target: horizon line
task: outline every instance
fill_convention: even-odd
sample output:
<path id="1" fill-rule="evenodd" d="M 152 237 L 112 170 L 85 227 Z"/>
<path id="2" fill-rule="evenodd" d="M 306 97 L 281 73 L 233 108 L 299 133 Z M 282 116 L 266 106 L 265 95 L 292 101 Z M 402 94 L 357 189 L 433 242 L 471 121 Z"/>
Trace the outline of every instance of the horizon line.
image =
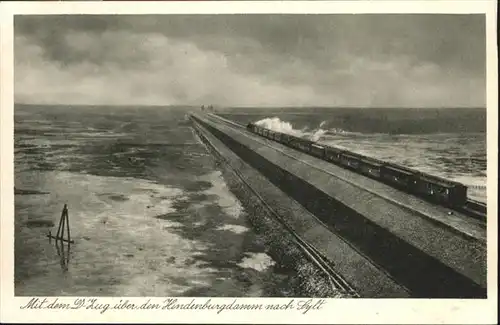
<path id="1" fill-rule="evenodd" d="M 169 104 L 161 105 L 157 104 L 153 105 L 141 104 L 73 104 L 37 103 L 18 103 L 14 102 L 14 105 L 35 106 L 67 106 L 90 107 L 121 107 L 125 108 L 138 107 L 155 107 L 157 108 L 162 107 L 169 108 L 173 107 L 186 108 L 186 107 L 193 108 L 199 108 L 203 105 L 205 106 L 210 105 L 214 106 L 215 109 L 234 109 L 255 108 L 259 109 L 263 108 L 274 109 L 301 108 L 313 108 L 336 109 L 342 108 L 349 109 L 486 109 L 488 106 L 350 106 L 346 105 L 340 106 L 307 105 L 297 106 L 286 105 L 280 106 L 224 106 L 220 106 L 212 104 L 204 104 L 199 105 L 189 104 Z"/>

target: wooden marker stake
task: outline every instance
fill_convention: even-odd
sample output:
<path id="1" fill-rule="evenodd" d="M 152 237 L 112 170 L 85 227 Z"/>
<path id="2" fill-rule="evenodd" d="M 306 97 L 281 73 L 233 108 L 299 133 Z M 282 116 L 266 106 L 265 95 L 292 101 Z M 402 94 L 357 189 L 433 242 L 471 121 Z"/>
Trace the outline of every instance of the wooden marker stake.
<path id="1" fill-rule="evenodd" d="M 68 241 L 71 242 L 70 230 L 69 223 L 69 213 L 65 204 L 66 212 L 66 222 L 68 238 Z"/>
<path id="2" fill-rule="evenodd" d="M 56 236 L 53 236 L 50 231 L 48 235 L 46 236 L 50 239 L 53 238 L 57 241 L 58 240 L 65 242 L 72 243 L 74 243 L 70 236 L 69 220 L 68 209 L 66 204 L 65 204 L 62 211 L 58 227 L 58 230 Z M 65 232 L 65 228 L 66 228 L 68 236 L 67 240 L 64 237 Z"/>

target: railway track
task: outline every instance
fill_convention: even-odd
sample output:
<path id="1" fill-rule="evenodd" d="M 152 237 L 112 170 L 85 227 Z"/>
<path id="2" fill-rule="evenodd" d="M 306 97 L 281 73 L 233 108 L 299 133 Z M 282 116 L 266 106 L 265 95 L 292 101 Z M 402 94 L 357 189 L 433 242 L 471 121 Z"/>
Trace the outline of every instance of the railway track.
<path id="1" fill-rule="evenodd" d="M 283 227 L 292 237 L 297 246 L 307 258 L 309 260 L 322 272 L 333 290 L 340 291 L 344 294 L 354 297 L 360 297 L 359 293 L 335 270 L 333 264 L 315 247 L 300 237 L 276 211 L 266 202 L 262 196 L 253 189 L 242 174 L 229 163 L 229 162 L 205 136 L 196 128 L 204 128 L 196 122 L 197 127 L 193 128 L 202 141 L 214 155 L 230 169 L 262 204 L 268 211 Z"/>
<path id="2" fill-rule="evenodd" d="M 479 219 L 486 220 L 487 211 L 487 207 L 484 203 L 470 199 L 468 199 L 466 203 L 462 208 L 463 212 L 468 214 L 474 217 Z"/>
<path id="3" fill-rule="evenodd" d="M 463 213 L 470 217 L 483 221 L 486 220 L 487 208 L 486 204 L 472 199 L 468 199 L 465 205 L 461 207 L 455 207 L 456 211 Z M 248 132 L 244 126 L 240 124 L 217 115 L 210 113 L 211 114 L 206 114 L 217 121 L 221 121 L 228 125 L 239 129 Z M 265 145 L 270 146 L 280 151 L 282 151 L 268 144 Z M 385 198 L 390 201 L 394 201 L 389 198 Z M 301 159 L 293 158 L 299 160 Z M 399 202 L 394 202 L 399 204 Z"/>

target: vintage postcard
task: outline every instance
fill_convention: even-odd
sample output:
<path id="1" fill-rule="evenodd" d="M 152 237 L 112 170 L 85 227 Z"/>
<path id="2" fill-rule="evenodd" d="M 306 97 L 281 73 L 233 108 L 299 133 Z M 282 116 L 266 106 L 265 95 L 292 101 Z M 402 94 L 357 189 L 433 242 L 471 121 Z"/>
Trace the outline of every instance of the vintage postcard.
<path id="1" fill-rule="evenodd" d="M 426 1 L 84 2 L 1 2 L 1 321 L 35 323 L 81 322 L 228 323 L 496 324 L 497 312 L 497 151 L 498 121 L 496 22 L 496 1 L 469 1 Z"/>

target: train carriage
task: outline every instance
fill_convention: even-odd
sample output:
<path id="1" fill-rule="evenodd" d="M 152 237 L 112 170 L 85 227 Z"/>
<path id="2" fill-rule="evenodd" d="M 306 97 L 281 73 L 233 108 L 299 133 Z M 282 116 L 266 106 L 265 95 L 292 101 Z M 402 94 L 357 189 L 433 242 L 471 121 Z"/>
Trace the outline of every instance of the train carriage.
<path id="1" fill-rule="evenodd" d="M 289 139 L 288 141 L 288 145 L 293 148 L 298 149 L 298 138 L 294 136 L 290 135 L 288 139 Z"/>
<path id="2" fill-rule="evenodd" d="M 323 159 L 324 157 L 325 152 L 325 148 L 321 145 L 316 144 L 312 143 L 310 148 L 310 152 L 315 156 Z"/>
<path id="3" fill-rule="evenodd" d="M 429 175 L 420 175 L 413 180 L 412 191 L 419 195 L 444 204 L 451 205 L 460 206 L 465 204 L 467 200 L 467 187 L 462 184 L 445 180 L 440 178 Z"/>
<path id="4" fill-rule="evenodd" d="M 382 165 L 383 167 L 383 162 L 378 161 L 367 157 L 364 157 L 359 160 L 360 162 L 360 166 L 359 168 L 360 172 L 364 174 L 373 177 L 378 178 L 380 177 L 381 169 Z"/>
<path id="5" fill-rule="evenodd" d="M 310 152 L 310 145 L 307 143 L 302 141 L 298 141 L 297 144 L 298 148 L 302 151 L 306 152 Z"/>
<path id="6" fill-rule="evenodd" d="M 386 182 L 395 186 L 409 188 L 414 180 L 414 173 L 407 170 L 402 169 L 392 165 L 384 164 L 381 168 L 380 173 L 381 179 Z"/>
<path id="7" fill-rule="evenodd" d="M 354 154 L 345 152 L 343 153 L 342 153 L 340 158 L 340 162 L 343 166 L 354 169 L 358 170 L 360 163 L 360 158 Z"/>
<path id="8" fill-rule="evenodd" d="M 284 133 L 281 134 L 280 142 L 284 144 L 288 144 L 290 140 L 291 135 Z"/>
<path id="9" fill-rule="evenodd" d="M 288 139 L 288 146 L 294 148 L 296 148 L 297 142 L 296 137 L 290 135 Z"/>
<path id="10" fill-rule="evenodd" d="M 325 152 L 325 156 L 327 160 L 336 163 L 340 163 L 340 161 L 342 154 L 345 151 L 338 148 L 327 146 L 326 145 Z"/>
<path id="11" fill-rule="evenodd" d="M 295 137 L 293 147 L 304 152 L 310 152 L 310 147 L 312 143 L 313 142 L 303 139 L 304 138 Z"/>
<path id="12" fill-rule="evenodd" d="M 443 183 L 431 178 L 425 175 L 421 175 L 413 180 L 413 185 L 412 187 L 413 191 L 421 195 L 426 196 L 439 198 L 443 198 L 449 196 L 449 191 L 448 184 Z"/>

